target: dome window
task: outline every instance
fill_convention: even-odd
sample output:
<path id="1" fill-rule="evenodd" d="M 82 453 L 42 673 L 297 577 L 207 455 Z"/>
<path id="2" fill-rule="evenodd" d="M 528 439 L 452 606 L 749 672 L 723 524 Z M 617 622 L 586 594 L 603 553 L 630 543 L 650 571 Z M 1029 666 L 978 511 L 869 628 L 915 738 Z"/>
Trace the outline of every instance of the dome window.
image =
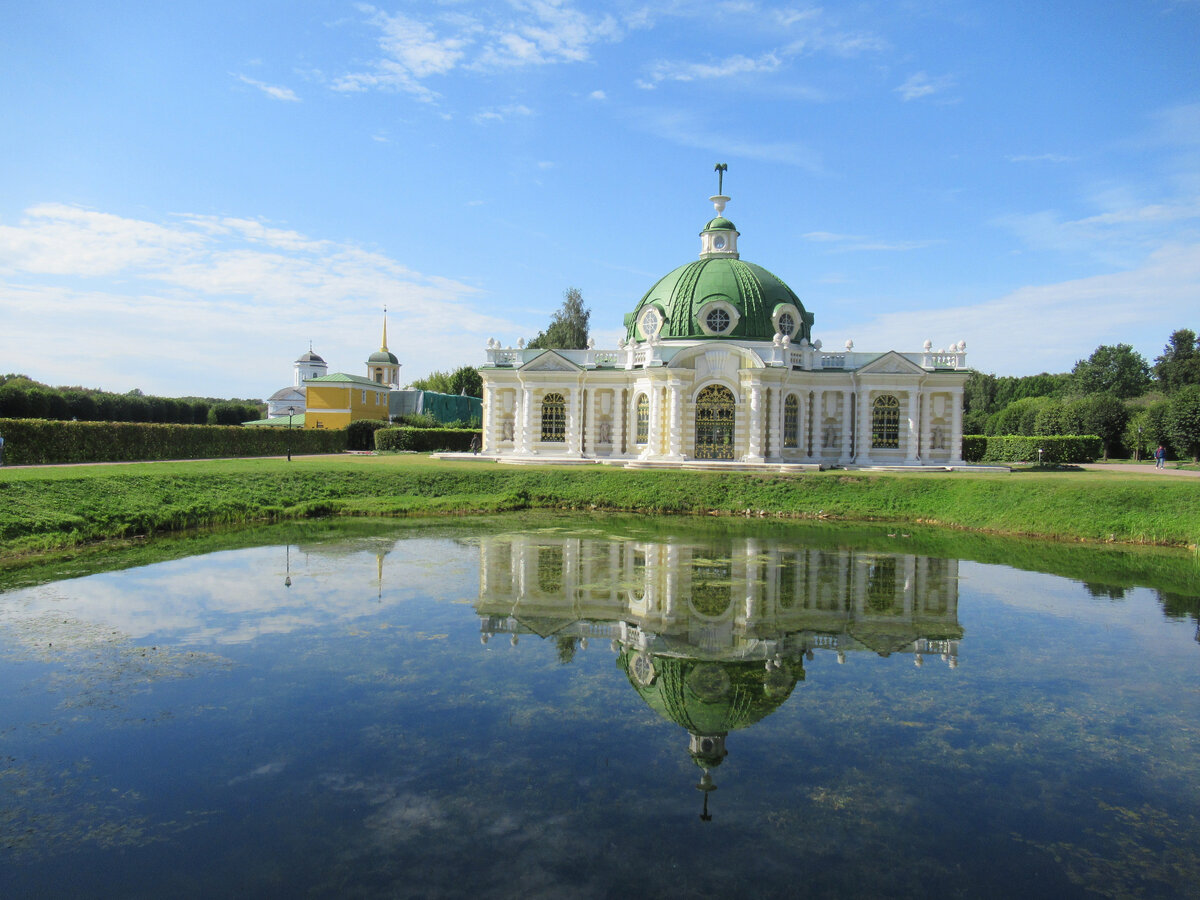
<path id="1" fill-rule="evenodd" d="M 708 336 L 719 336 L 729 334 L 737 327 L 740 317 L 738 309 L 726 300 L 720 299 L 707 304 L 699 311 L 698 322 L 702 331 Z"/>
<path id="2" fill-rule="evenodd" d="M 776 305 L 772 318 L 775 334 L 783 335 L 793 341 L 797 339 L 802 317 L 795 305 L 791 303 L 781 303 Z"/>
<path id="3" fill-rule="evenodd" d="M 644 339 L 649 340 L 653 339 L 658 333 L 663 323 L 663 319 L 658 310 L 654 308 L 649 308 L 642 315 L 639 324 Z"/>

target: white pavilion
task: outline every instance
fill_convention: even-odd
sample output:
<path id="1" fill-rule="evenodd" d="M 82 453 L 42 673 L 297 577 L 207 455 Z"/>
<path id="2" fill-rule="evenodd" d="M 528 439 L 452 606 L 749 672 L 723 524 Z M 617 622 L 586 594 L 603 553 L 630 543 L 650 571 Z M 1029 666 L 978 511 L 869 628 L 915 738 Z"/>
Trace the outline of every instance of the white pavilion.
<path id="1" fill-rule="evenodd" d="M 483 378 L 483 455 L 514 463 L 588 461 L 639 467 L 961 467 L 963 386 L 969 373 L 963 340 L 937 351 L 930 340 L 917 352 L 855 350 L 852 341 L 833 351 L 811 336 L 814 317 L 785 283 L 763 267 L 742 260 L 738 247 L 739 231 L 723 214 L 729 198 L 720 193 L 711 198 L 717 214 L 702 229 L 699 258 L 672 270 L 651 287 L 625 318 L 625 337 L 614 349 L 534 350 L 488 342 Z"/>

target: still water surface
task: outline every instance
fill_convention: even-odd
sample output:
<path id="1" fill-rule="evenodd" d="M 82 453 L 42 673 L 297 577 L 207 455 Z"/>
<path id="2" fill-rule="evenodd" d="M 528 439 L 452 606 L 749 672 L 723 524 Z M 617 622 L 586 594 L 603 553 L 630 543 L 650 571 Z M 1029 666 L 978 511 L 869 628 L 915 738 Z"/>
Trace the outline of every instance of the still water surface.
<path id="1" fill-rule="evenodd" d="M 389 897 L 848 896 L 1200 896 L 1200 663 L 1195 594 L 1154 586 L 1117 586 L 913 551 L 921 542 L 883 529 L 858 546 L 837 531 L 775 526 L 562 518 L 447 527 L 380 523 L 324 532 L 280 531 L 266 543 L 0 592 L 0 895 L 48 897 L 289 896 Z"/>

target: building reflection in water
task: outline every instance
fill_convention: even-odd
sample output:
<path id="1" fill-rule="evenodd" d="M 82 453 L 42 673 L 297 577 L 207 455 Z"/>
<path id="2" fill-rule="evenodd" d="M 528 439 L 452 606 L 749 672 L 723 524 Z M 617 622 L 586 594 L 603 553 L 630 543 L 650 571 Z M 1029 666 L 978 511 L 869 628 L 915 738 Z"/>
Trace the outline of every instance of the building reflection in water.
<path id="1" fill-rule="evenodd" d="M 725 757 L 728 732 L 749 726 L 777 710 L 806 676 L 805 665 L 818 652 L 834 653 L 841 664 L 853 653 L 910 654 L 917 667 L 934 658 L 956 668 L 962 629 L 958 621 L 958 560 L 840 549 L 812 549 L 756 538 L 734 538 L 724 546 L 556 536 L 534 533 L 481 539 L 479 613 L 483 642 L 507 634 L 515 646 L 522 634 L 555 639 L 564 660 L 597 639 L 608 641 L 631 685 L 652 709 L 689 732 L 688 754 L 703 773 L 698 788 L 704 792 L 704 819 L 708 819 L 708 793 L 716 789 L 711 772 Z"/>

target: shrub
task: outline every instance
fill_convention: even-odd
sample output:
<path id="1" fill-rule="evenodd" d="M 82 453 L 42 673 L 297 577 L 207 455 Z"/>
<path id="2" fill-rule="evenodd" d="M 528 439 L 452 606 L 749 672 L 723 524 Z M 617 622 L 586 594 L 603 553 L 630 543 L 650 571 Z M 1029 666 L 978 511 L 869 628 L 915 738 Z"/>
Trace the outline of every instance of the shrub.
<path id="1" fill-rule="evenodd" d="M 1102 453 L 1102 440 L 1096 435 L 1053 436 L 989 435 L 985 436 L 963 436 L 963 458 L 969 462 L 991 462 L 1006 463 L 1020 461 L 1038 461 L 1041 448 L 1040 461 L 1044 463 L 1063 464 L 1092 462 Z"/>
<path id="2" fill-rule="evenodd" d="M 290 447 L 293 454 L 335 453 L 346 449 L 346 430 L 309 430 L 266 427 L 255 428 L 131 423 L 58 421 L 34 419 L 0 419 L 0 432 L 5 438 L 5 463 L 13 465 L 30 465 L 79 462 L 101 462 L 284 455 Z"/>
<path id="3" fill-rule="evenodd" d="M 401 427 L 383 429 L 375 432 L 375 449 L 382 451 L 467 451 L 471 449 L 471 442 L 473 437 L 481 438 L 481 431 L 472 429 L 427 428 Z"/>

